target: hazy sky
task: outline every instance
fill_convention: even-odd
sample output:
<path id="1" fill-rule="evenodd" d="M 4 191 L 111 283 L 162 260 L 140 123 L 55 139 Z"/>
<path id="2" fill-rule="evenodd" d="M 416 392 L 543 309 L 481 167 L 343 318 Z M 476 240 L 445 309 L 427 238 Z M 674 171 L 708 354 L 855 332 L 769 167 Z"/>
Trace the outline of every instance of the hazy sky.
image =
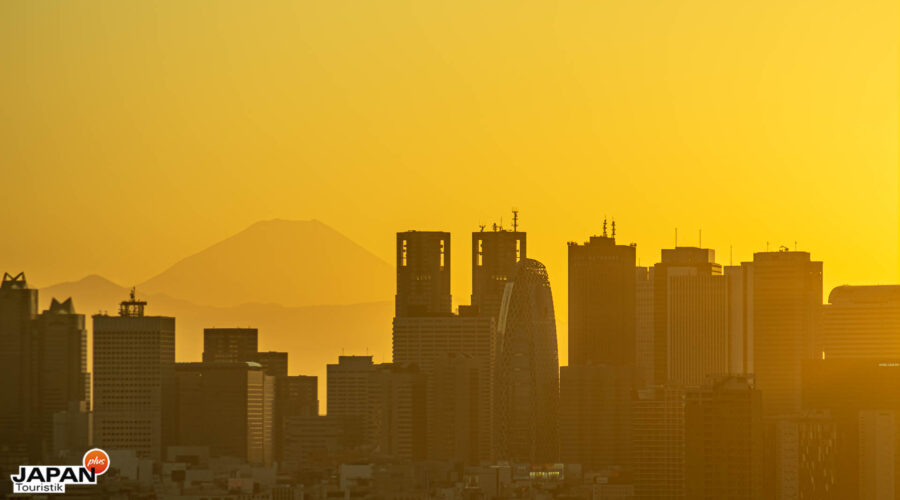
<path id="1" fill-rule="evenodd" d="M 25 270 L 34 284 L 42 286 L 96 272 L 123 284 L 143 281 L 181 258 L 265 218 L 321 219 L 390 262 L 396 230 L 445 229 L 454 232 L 455 303 L 469 301 L 469 232 L 520 209 L 531 256 L 547 263 L 560 317 L 565 318 L 566 242 L 599 233 L 603 216 L 616 216 L 621 241 L 637 243 L 641 264 L 657 262 L 660 247 L 673 245 L 676 226 L 681 244 L 696 244 L 698 229 L 724 265 L 733 244 L 735 262 L 751 258 L 752 252 L 797 243 L 825 263 L 826 293 L 834 285 L 896 282 L 898 258 L 898 2 L 894 1 L 540 1 L 384 1 L 178 2 L 86 2 L 12 1 L 0 3 L 0 228 L 0 263 L 4 270 Z"/>

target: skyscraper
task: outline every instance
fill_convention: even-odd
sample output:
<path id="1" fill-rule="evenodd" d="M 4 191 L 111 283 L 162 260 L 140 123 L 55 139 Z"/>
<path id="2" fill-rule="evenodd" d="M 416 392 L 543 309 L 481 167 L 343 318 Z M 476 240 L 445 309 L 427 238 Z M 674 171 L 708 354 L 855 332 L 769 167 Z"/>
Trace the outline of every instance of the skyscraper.
<path id="1" fill-rule="evenodd" d="M 479 424 L 478 441 L 472 445 L 480 459 L 489 460 L 493 449 L 492 430 L 494 382 L 493 378 L 497 339 L 495 320 L 491 316 L 475 315 L 473 310 L 461 305 L 459 315 L 412 317 L 396 317 L 393 323 L 393 361 L 403 364 L 416 364 L 429 379 L 428 404 L 428 414 L 437 422 L 436 413 L 442 411 L 439 402 L 442 395 L 432 384 L 437 381 L 432 376 L 436 363 L 445 361 L 447 356 L 456 354 L 469 356 L 478 370 L 477 389 L 479 404 L 471 409 L 476 410 Z M 444 429 L 429 423 L 429 450 L 436 450 L 436 442 L 441 440 Z"/>
<path id="2" fill-rule="evenodd" d="M 514 461 L 538 463 L 555 461 L 558 457 L 559 370 L 554 310 L 549 280 L 544 264 L 532 259 L 523 259 L 518 265 L 513 278 L 506 285 L 500 313 L 498 336 L 500 340 L 497 373 L 498 458 Z"/>
<path id="3" fill-rule="evenodd" d="M 559 431 L 560 439 L 560 460 L 565 463 L 581 463 L 585 471 L 608 469 L 615 466 L 626 467 L 631 466 L 632 384 L 631 371 L 624 367 L 613 365 L 595 365 L 590 364 L 560 367 Z"/>
<path id="4" fill-rule="evenodd" d="M 307 417 L 318 416 L 319 411 L 318 388 L 318 377 L 312 376 L 296 375 L 298 376 L 275 376 L 275 393 L 273 423 L 274 457 L 280 463 L 284 457 L 284 445 L 287 423 L 291 419 L 297 417 Z"/>
<path id="5" fill-rule="evenodd" d="M 6 445 L 0 449 L 0 465 L 14 468 L 32 458 L 39 458 L 40 450 L 36 444 L 35 391 L 37 383 L 33 369 L 35 329 L 34 320 L 37 316 L 38 292 L 34 289 L 29 289 L 23 272 L 15 276 L 4 273 L 0 291 L 0 378 L 3 382 L 0 387 L 0 442 Z"/>
<path id="6" fill-rule="evenodd" d="M 717 319 L 710 327 L 708 318 L 691 322 L 693 314 L 704 311 L 711 313 L 719 312 L 702 303 L 717 298 L 715 293 L 707 293 L 702 301 L 698 290 L 711 288 L 701 286 L 700 281 L 707 277 L 721 275 L 721 266 L 715 262 L 714 250 L 694 247 L 677 247 L 673 249 L 662 249 L 660 262 L 653 267 L 653 284 L 654 332 L 653 339 L 654 361 L 654 383 L 660 385 L 668 383 L 671 378 L 674 383 L 689 375 L 683 372 L 700 360 L 689 360 L 685 357 L 692 355 L 691 344 L 700 344 L 699 337 L 696 342 L 691 342 L 691 335 L 715 339 L 717 349 L 713 350 L 711 345 L 705 346 L 704 355 L 717 359 L 721 356 L 718 339 L 727 333 L 721 332 L 724 327 Z M 676 295 L 681 297 L 681 302 L 676 302 L 679 308 L 674 308 L 670 295 L 674 285 Z M 713 330 L 704 332 L 699 331 L 708 328 Z M 670 346 L 670 336 L 675 340 Z M 700 382 L 692 376 L 693 383 Z M 709 361 L 708 366 L 717 364 Z"/>
<path id="7" fill-rule="evenodd" d="M 721 375 L 731 373 L 729 353 L 727 284 L 725 276 L 707 273 L 692 265 L 681 267 L 671 264 L 665 269 L 668 285 L 666 289 L 667 311 L 666 331 L 667 357 L 666 363 L 668 383 L 690 386 L 700 385 L 708 375 Z"/>
<path id="8" fill-rule="evenodd" d="M 397 233 L 396 257 L 397 277 L 397 286 L 395 302 L 395 316 L 400 317 L 450 313 L 452 306 L 450 287 L 450 267 L 451 259 L 450 234 L 446 232 L 409 231 Z"/>
<path id="9" fill-rule="evenodd" d="M 747 371 L 754 374 L 757 388 L 763 393 L 763 407 L 767 416 L 791 415 L 799 413 L 802 365 L 804 361 L 821 357 L 819 334 L 821 326 L 822 291 L 822 262 L 810 261 L 810 253 L 785 250 L 755 253 L 753 262 L 743 262 L 745 329 L 748 346 L 752 346 L 752 363 L 748 362 Z"/>
<path id="10" fill-rule="evenodd" d="M 71 298 L 61 302 L 53 298 L 49 307 L 37 319 L 36 373 L 38 382 L 37 398 L 38 420 L 40 428 L 40 437 L 45 456 L 52 450 L 59 452 L 67 451 L 76 456 L 80 455 L 89 444 L 90 376 L 87 370 L 87 335 L 84 315 L 76 313 Z"/>
<path id="11" fill-rule="evenodd" d="M 900 359 L 900 285 L 864 286 L 845 286 L 834 287 L 829 296 L 829 303 L 823 307 L 823 350 L 827 359 L 842 358 L 861 358 Z"/>
<path id="12" fill-rule="evenodd" d="M 238 458 L 251 463 L 270 464 L 273 458 L 272 420 L 273 377 L 266 375 L 258 362 L 205 362 L 201 363 L 176 363 L 176 424 L 175 441 L 180 445 L 200 445 L 209 447 L 211 456 L 216 457 L 224 456 Z"/>
<path id="13" fill-rule="evenodd" d="M 286 377 L 288 373 L 288 352 L 270 351 L 269 351 L 255 353 L 254 361 L 260 364 L 263 368 L 264 372 L 268 375 L 276 377 Z"/>
<path id="14" fill-rule="evenodd" d="M 837 473 L 834 478 L 834 498 L 851 500 L 869 498 L 894 498 L 900 487 L 897 482 L 900 477 L 900 444 L 900 364 L 900 360 L 887 358 L 883 359 L 845 358 L 831 359 L 827 358 L 807 360 L 803 364 L 803 378 L 802 401 L 805 410 L 829 412 L 837 431 L 836 467 Z"/>
<path id="15" fill-rule="evenodd" d="M 636 498 L 643 500 L 683 499 L 685 484 L 685 398 L 684 389 L 676 386 L 650 386 L 638 390 L 633 401 L 632 416 L 633 464 Z"/>
<path id="16" fill-rule="evenodd" d="M 255 361 L 258 348 L 258 330 L 254 328 L 204 328 L 204 341 L 203 362 L 242 362 Z"/>
<path id="17" fill-rule="evenodd" d="M 119 316 L 93 315 L 94 411 L 94 445 L 108 449 L 121 449 L 134 450 L 139 456 L 157 459 L 163 456 L 164 447 L 169 444 L 173 433 L 174 415 L 175 318 L 160 316 L 144 316 L 145 301 L 136 301 L 133 289 L 130 300 L 121 302 Z"/>
<path id="18" fill-rule="evenodd" d="M 635 260 L 635 245 L 616 245 L 614 230 L 611 237 L 607 237 L 604 224 L 604 236 L 591 236 L 589 241 L 581 246 L 571 241 L 568 245 L 568 272 L 569 310 L 568 317 L 569 339 L 569 365 L 580 365 L 589 363 L 598 364 L 634 365 L 635 355 Z"/>
<path id="19" fill-rule="evenodd" d="M 472 232 L 472 290 L 471 303 L 478 308 L 479 314 L 496 318 L 499 313 L 504 289 L 507 282 L 513 275 L 518 262 L 527 257 L 526 233 L 517 230 L 517 213 L 514 211 L 514 227 L 511 232 L 495 225 L 491 231 Z"/>
<path id="20" fill-rule="evenodd" d="M 327 416 L 334 418 L 351 431 L 351 435 L 345 436 L 349 447 L 359 446 L 372 441 L 371 430 L 371 410 L 370 406 L 371 394 L 370 381 L 375 369 L 372 356 L 339 356 L 337 364 L 328 364 L 326 384 L 327 389 Z"/>
<path id="21" fill-rule="evenodd" d="M 654 353 L 653 346 L 654 324 L 654 302 L 653 269 L 645 267 L 636 267 L 635 292 L 636 296 L 635 303 L 636 310 L 635 329 L 635 345 L 636 357 L 635 366 L 637 387 L 644 387 L 654 383 Z"/>
<path id="22" fill-rule="evenodd" d="M 763 458 L 763 422 L 760 391 L 754 388 L 752 378 L 740 376 L 709 377 L 702 386 L 688 389 L 685 394 L 685 499 L 739 499 L 762 500 Z"/>
<path id="23" fill-rule="evenodd" d="M 393 363 L 383 363 L 376 366 L 369 381 L 370 401 L 369 405 L 373 450 L 374 456 L 403 461 L 424 460 L 426 456 L 426 420 L 425 377 L 416 366 Z"/>

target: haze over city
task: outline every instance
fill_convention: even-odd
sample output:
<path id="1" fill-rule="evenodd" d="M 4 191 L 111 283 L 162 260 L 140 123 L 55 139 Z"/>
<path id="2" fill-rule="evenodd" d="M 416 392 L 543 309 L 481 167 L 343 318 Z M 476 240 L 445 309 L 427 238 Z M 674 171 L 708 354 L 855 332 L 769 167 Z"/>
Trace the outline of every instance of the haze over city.
<path id="1" fill-rule="evenodd" d="M 797 1 L 707 2 L 696 0 L 565 2 L 242 2 L 6 2 L 0 6 L 0 315 L 0 494 L 62 492 L 43 466 L 61 463 L 96 481 L 70 485 L 74 494 L 151 498 L 504 500 L 511 499 L 900 499 L 900 39 L 898 2 Z"/>

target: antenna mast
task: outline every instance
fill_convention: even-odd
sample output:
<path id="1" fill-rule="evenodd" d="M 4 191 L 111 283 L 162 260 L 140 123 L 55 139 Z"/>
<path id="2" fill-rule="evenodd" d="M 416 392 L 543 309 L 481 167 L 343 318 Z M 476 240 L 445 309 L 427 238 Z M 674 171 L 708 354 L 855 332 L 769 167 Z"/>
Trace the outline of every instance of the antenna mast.
<path id="1" fill-rule="evenodd" d="M 512 210 L 513 216 L 513 232 L 517 232 L 518 222 L 518 212 L 517 208 Z"/>

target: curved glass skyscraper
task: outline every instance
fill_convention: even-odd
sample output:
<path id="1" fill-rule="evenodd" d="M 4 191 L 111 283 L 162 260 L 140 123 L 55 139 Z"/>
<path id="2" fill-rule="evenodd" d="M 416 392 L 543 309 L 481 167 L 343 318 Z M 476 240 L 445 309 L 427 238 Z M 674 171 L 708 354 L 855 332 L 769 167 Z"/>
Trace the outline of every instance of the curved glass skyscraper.
<path id="1" fill-rule="evenodd" d="M 522 259 L 518 264 L 513 279 L 506 284 L 500 310 L 499 320 L 497 366 L 497 425 L 498 459 L 516 462 L 541 463 L 555 462 L 558 457 L 558 432 L 559 368 L 553 299 L 545 266 L 534 259 Z"/>

